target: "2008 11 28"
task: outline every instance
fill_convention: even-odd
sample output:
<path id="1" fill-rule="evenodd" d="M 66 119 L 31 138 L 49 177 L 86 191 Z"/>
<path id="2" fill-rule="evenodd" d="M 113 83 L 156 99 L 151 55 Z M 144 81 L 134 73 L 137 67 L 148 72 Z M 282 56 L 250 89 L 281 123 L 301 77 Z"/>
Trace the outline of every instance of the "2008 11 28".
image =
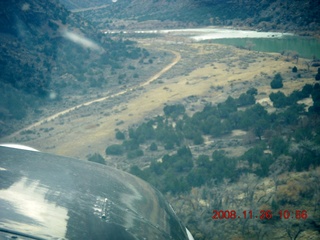
<path id="1" fill-rule="evenodd" d="M 256 216 L 253 216 L 253 211 L 251 210 L 248 211 L 246 210 L 242 212 L 242 215 L 237 215 L 237 212 L 234 210 L 213 210 L 213 214 L 212 218 L 213 220 L 224 219 L 237 219 L 242 218 L 246 219 L 247 218 L 251 219 L 258 218 L 262 220 L 270 220 L 274 216 L 271 210 L 260 210 L 260 214 Z M 304 220 L 307 219 L 308 215 L 306 210 L 296 210 L 292 212 L 288 210 L 279 210 L 277 213 L 281 220 L 282 219 L 300 219 Z"/>

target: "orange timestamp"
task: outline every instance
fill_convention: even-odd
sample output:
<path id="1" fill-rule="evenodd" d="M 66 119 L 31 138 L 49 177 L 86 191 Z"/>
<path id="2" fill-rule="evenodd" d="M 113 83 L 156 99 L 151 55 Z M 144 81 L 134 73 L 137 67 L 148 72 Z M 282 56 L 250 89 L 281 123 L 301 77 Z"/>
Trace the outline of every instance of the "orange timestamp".
<path id="1" fill-rule="evenodd" d="M 274 213 L 270 210 L 260 210 L 259 214 L 254 214 L 252 210 L 246 210 L 242 211 L 239 215 L 236 210 L 213 210 L 212 220 L 227 219 L 252 219 L 269 220 L 276 216 L 281 219 L 292 219 L 305 220 L 308 218 L 308 214 L 306 210 L 297 210 L 293 211 L 285 210 L 278 210 L 280 211 Z"/>

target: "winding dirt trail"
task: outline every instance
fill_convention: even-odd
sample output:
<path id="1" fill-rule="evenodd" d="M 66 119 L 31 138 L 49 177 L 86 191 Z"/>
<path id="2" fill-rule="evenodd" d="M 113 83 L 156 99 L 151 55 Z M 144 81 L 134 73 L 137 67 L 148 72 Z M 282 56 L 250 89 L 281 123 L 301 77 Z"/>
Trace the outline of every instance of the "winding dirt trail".
<path id="1" fill-rule="evenodd" d="M 147 80 L 147 81 L 114 94 L 104 97 L 96 99 L 83 103 L 79 104 L 75 106 L 59 112 L 35 123 L 12 134 L 4 138 L 12 138 L 16 136 L 21 132 L 23 131 L 30 130 L 33 128 L 37 127 L 45 123 L 53 120 L 77 109 L 84 106 L 88 106 L 94 103 L 100 102 L 119 96 L 134 90 L 140 87 L 143 87 L 150 84 L 151 83 L 156 80 L 169 70 L 181 60 L 181 56 L 180 53 L 172 50 L 159 49 L 159 50 L 168 51 L 174 54 L 175 56 L 174 60 L 160 71 Z"/>

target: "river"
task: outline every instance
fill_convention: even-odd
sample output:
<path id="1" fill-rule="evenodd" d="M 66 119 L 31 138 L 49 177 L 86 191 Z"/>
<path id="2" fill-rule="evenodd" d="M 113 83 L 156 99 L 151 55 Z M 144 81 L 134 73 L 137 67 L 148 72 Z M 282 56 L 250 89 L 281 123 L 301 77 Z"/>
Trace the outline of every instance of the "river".
<path id="1" fill-rule="evenodd" d="M 231 45 L 239 47 L 247 47 L 250 45 L 252 50 L 266 52 L 275 52 L 280 53 L 284 51 L 288 51 L 297 52 L 301 57 L 308 58 L 314 58 L 312 57 L 320 58 L 320 41 L 317 39 L 308 37 L 292 36 L 286 36 L 281 38 L 240 38 L 236 39 L 232 38 L 226 39 L 219 39 L 211 40 L 212 42 L 217 43 Z"/>
<path id="2" fill-rule="evenodd" d="M 308 58 L 314 58 L 312 57 L 320 58 L 320 40 L 315 38 L 298 36 L 291 33 L 271 32 L 265 32 L 245 30 L 237 30 L 229 28 L 190 28 L 188 29 L 176 29 L 154 30 L 143 30 L 121 31 L 122 34 L 132 33 L 141 35 L 146 34 L 150 37 L 150 34 L 185 37 L 190 40 L 198 42 L 205 41 L 209 41 L 215 43 L 237 46 L 238 47 L 246 47 L 250 46 L 251 49 L 256 51 L 271 52 L 275 52 L 280 53 L 284 51 L 288 51 L 297 52 L 301 57 Z M 121 33 L 120 31 L 110 31 L 104 33 L 109 34 Z"/>

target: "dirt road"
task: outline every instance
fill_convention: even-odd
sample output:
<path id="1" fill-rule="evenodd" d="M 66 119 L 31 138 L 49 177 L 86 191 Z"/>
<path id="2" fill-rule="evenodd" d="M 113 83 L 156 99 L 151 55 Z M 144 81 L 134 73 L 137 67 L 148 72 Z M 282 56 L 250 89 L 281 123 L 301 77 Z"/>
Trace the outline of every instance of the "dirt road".
<path id="1" fill-rule="evenodd" d="M 23 131 L 30 130 L 41 125 L 46 122 L 49 122 L 55 119 L 73 111 L 79 108 L 84 106 L 88 106 L 94 103 L 100 102 L 119 96 L 134 90 L 140 87 L 146 86 L 156 80 L 169 70 L 176 64 L 180 61 L 181 57 L 180 53 L 175 51 L 169 50 L 160 49 L 158 50 L 169 51 L 175 55 L 175 56 L 174 60 L 160 71 L 154 75 L 146 81 L 137 85 L 138 86 L 131 87 L 129 88 L 114 94 L 104 97 L 92 100 L 75 106 L 59 112 L 53 115 L 39 121 L 31 125 L 12 134 L 7 138 L 12 138 L 16 136 L 21 132 Z"/>
<path id="2" fill-rule="evenodd" d="M 191 115 L 206 103 L 218 103 L 230 96 L 239 94 L 250 86 L 256 86 L 260 94 L 257 100 L 264 98 L 270 94 L 270 80 L 267 76 L 271 76 L 276 72 L 288 72 L 292 63 L 275 59 L 274 55 L 248 51 L 211 44 L 170 45 L 166 44 L 166 49 L 173 49 L 172 53 L 175 54 L 175 59 L 160 71 L 145 81 L 135 86 L 107 96 L 83 103 L 50 116 L 30 126 L 23 130 L 33 129 L 32 134 L 18 135 L 14 138 L 5 138 L 6 142 L 19 142 L 46 152 L 83 159 L 89 154 L 98 153 L 105 155 L 105 148 L 111 144 L 120 143 L 114 138 L 117 130 L 125 132 L 131 127 L 157 115 L 161 115 L 164 105 L 181 102 L 187 106 L 187 109 Z M 296 83 L 299 90 L 304 81 L 290 81 L 291 85 Z M 243 69 L 243 64 L 246 59 L 255 59 Z M 285 87 L 283 91 L 292 91 L 290 87 Z M 154 84 L 149 84 L 160 78 L 162 80 Z M 153 44 L 155 48 L 159 49 L 159 45 Z M 117 162 L 116 158 L 109 161 Z M 297 67 L 302 69 L 303 65 Z"/>

